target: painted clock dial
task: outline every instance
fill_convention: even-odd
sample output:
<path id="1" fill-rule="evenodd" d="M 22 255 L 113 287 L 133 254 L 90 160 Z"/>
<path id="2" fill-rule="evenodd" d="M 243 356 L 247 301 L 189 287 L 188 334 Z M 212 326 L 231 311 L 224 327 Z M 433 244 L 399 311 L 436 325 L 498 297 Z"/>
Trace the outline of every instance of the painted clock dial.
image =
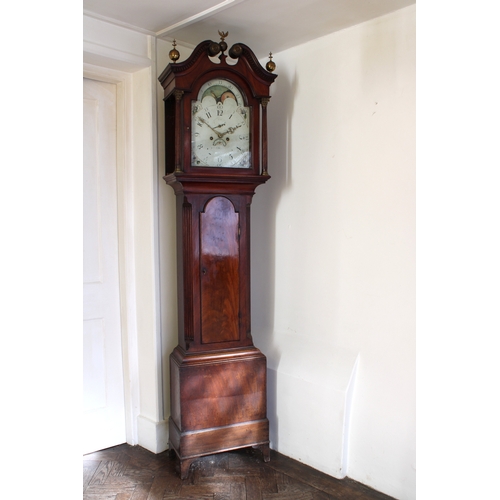
<path id="1" fill-rule="evenodd" d="M 198 93 L 197 99 L 192 104 L 192 136 L 191 140 L 192 166 L 203 167 L 244 168 L 250 168 L 250 108 L 246 107 L 242 93 L 237 86 L 228 80 L 219 78 L 210 80 L 203 84 Z"/>

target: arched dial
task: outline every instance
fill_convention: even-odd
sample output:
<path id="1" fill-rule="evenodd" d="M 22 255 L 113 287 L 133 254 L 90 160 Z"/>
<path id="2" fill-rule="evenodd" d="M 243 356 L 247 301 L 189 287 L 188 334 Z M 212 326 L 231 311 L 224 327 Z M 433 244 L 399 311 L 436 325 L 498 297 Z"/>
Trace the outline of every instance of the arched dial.
<path id="1" fill-rule="evenodd" d="M 192 156 L 192 162 L 193 166 L 206 167 L 250 168 L 250 109 L 246 106 L 241 92 L 236 85 L 225 79 L 213 79 L 208 81 L 201 87 L 196 100 L 192 104 L 192 138 L 191 142 Z"/>

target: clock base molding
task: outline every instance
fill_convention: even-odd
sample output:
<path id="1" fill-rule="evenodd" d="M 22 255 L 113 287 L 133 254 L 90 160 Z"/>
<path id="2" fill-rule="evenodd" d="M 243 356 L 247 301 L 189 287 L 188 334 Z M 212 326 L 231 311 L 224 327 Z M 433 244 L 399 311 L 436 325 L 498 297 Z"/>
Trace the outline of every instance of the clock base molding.
<path id="1" fill-rule="evenodd" d="M 173 352 L 170 359 L 171 391 L 171 416 L 169 420 L 169 440 L 170 450 L 175 452 L 180 461 L 181 477 L 186 478 L 192 462 L 199 457 L 246 447 L 256 447 L 261 449 L 265 461 L 269 461 L 269 423 L 266 417 L 266 357 L 255 347 L 206 353 L 188 354 L 178 346 Z"/>
<path id="2" fill-rule="evenodd" d="M 170 417 L 169 426 L 170 438 L 171 442 L 170 449 L 179 458 L 181 479 L 187 479 L 191 464 L 200 457 L 242 448 L 253 447 L 261 450 L 265 462 L 270 462 L 270 454 L 269 441 L 260 441 L 269 434 L 269 423 L 267 419 L 261 421 L 238 424 L 212 429 L 190 432 L 181 432 Z M 215 443 L 224 443 L 223 448 Z"/>

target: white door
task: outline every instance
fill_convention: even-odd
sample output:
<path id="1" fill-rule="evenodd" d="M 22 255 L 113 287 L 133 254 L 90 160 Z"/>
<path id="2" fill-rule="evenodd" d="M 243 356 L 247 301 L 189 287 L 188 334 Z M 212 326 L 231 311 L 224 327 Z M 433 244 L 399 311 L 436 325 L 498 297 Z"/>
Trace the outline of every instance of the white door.
<path id="1" fill-rule="evenodd" d="M 119 292 L 116 164 L 116 85 L 92 80 L 84 79 L 83 112 L 83 264 L 83 397 L 83 454 L 120 444 L 126 441 Z"/>

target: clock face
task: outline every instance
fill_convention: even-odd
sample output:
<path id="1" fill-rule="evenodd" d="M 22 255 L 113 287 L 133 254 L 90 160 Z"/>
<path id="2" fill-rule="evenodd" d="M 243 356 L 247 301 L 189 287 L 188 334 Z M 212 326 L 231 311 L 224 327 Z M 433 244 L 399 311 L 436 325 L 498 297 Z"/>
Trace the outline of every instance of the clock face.
<path id="1" fill-rule="evenodd" d="M 226 79 L 213 79 L 208 81 L 201 87 L 196 100 L 192 104 L 192 137 L 191 141 L 192 159 L 192 165 L 202 167 L 250 168 L 250 107 L 245 107 L 242 94 L 236 85 Z"/>

